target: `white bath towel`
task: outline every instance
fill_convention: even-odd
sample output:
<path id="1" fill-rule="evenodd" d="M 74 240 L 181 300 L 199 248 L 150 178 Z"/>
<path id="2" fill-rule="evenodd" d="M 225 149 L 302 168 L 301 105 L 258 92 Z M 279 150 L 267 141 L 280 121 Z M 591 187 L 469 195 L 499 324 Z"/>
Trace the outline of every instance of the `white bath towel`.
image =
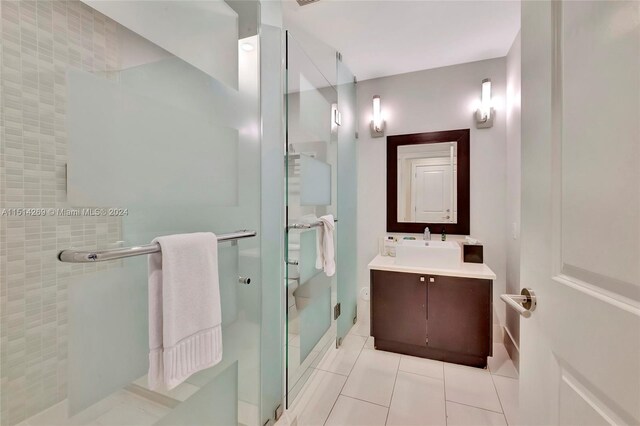
<path id="1" fill-rule="evenodd" d="M 161 245 L 161 252 L 149 255 L 149 343 L 150 347 L 148 380 L 150 388 L 154 390 L 169 390 L 177 386 L 194 373 L 217 364 L 222 358 L 222 321 L 218 269 L 218 252 L 217 237 L 212 233 L 194 233 L 159 237 L 153 240 Z"/>
<path id="2" fill-rule="evenodd" d="M 322 269 L 327 276 L 333 276 L 335 273 L 335 253 L 333 239 L 333 232 L 335 228 L 334 216 L 330 214 L 329 215 L 321 216 L 319 219 L 322 225 L 317 228 L 316 239 L 316 269 Z"/>

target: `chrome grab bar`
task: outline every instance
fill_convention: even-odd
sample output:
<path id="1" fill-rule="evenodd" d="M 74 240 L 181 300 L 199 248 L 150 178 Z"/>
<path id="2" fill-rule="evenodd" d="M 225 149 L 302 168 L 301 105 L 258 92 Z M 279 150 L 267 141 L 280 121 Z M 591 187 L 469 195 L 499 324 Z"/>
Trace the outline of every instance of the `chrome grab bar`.
<path id="1" fill-rule="evenodd" d="M 288 225 L 287 229 L 308 229 L 316 227 L 322 226 L 322 222 L 321 221 L 317 221 L 310 224 L 299 223 Z M 335 218 L 333 223 L 338 222 L 338 218 Z"/>
<path id="2" fill-rule="evenodd" d="M 103 250 L 97 251 L 87 251 L 65 250 L 61 251 L 58 255 L 59 261 L 67 263 L 89 263 L 112 260 L 148 254 L 157 253 L 161 251 L 159 243 L 154 243 L 146 245 Z M 235 241 L 239 239 L 250 238 L 256 236 L 258 232 L 251 230 L 243 230 L 230 233 L 217 235 L 218 243 L 228 241 Z"/>
<path id="3" fill-rule="evenodd" d="M 532 312 L 536 309 L 537 303 L 536 295 L 532 289 L 528 288 L 523 288 L 521 291 L 521 295 L 506 294 L 502 294 L 500 297 L 507 305 L 515 310 L 522 316 L 526 318 L 530 317 Z"/>

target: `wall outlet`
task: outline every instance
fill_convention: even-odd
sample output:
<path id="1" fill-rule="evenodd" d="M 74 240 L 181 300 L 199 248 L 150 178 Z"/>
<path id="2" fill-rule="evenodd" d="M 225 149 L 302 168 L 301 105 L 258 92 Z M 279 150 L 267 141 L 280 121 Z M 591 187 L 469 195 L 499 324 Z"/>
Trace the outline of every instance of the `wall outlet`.
<path id="1" fill-rule="evenodd" d="M 370 291 L 369 287 L 365 287 L 361 289 L 360 294 L 361 299 L 365 301 L 370 301 Z"/>

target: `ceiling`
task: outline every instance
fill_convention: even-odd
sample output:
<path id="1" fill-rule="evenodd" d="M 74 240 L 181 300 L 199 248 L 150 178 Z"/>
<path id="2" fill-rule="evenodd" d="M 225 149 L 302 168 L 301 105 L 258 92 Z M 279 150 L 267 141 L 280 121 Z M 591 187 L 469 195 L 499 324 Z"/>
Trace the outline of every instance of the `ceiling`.
<path id="1" fill-rule="evenodd" d="M 520 28 L 520 1 L 467 1 L 347 0 L 324 0 L 301 7 L 295 0 L 285 0 L 283 8 L 286 20 L 340 51 L 344 61 L 356 76 L 361 80 L 505 56 Z"/>

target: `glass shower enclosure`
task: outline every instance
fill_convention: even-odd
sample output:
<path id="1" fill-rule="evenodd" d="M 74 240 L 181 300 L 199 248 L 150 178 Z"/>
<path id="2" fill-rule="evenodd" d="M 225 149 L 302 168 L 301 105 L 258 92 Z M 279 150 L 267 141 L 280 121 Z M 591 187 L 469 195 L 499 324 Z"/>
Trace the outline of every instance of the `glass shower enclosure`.
<path id="1" fill-rule="evenodd" d="M 1 298 L 2 394 L 0 423 L 9 426 L 18 424 L 183 425 L 263 425 L 268 408 L 261 407 L 262 264 L 261 175 L 260 3 L 256 1 L 76 1 L 1 1 L 1 214 Z M 148 244 L 159 235 L 209 231 L 219 235 L 246 229 L 252 237 L 218 242 L 218 258 L 222 312 L 223 359 L 218 365 L 195 374 L 171 391 L 151 391 L 147 383 L 148 347 L 147 255 L 107 260 L 88 257 L 71 262 L 58 260 L 58 252 L 111 250 Z M 277 371 L 280 362 L 275 358 L 269 364 Z"/>
<path id="2" fill-rule="evenodd" d="M 286 193 L 287 227 L 285 248 L 286 268 L 286 379 L 287 407 L 291 405 L 317 367 L 322 368 L 322 360 L 327 352 L 338 347 L 356 319 L 356 226 L 356 172 L 355 149 L 356 126 L 355 79 L 336 53 L 336 67 L 330 76 L 324 75 L 295 36 L 287 31 L 286 42 L 287 60 L 286 83 Z M 334 240 L 336 267 L 334 273 L 322 269 L 317 261 L 319 246 L 316 242 L 320 216 L 332 215 L 335 221 Z"/>

